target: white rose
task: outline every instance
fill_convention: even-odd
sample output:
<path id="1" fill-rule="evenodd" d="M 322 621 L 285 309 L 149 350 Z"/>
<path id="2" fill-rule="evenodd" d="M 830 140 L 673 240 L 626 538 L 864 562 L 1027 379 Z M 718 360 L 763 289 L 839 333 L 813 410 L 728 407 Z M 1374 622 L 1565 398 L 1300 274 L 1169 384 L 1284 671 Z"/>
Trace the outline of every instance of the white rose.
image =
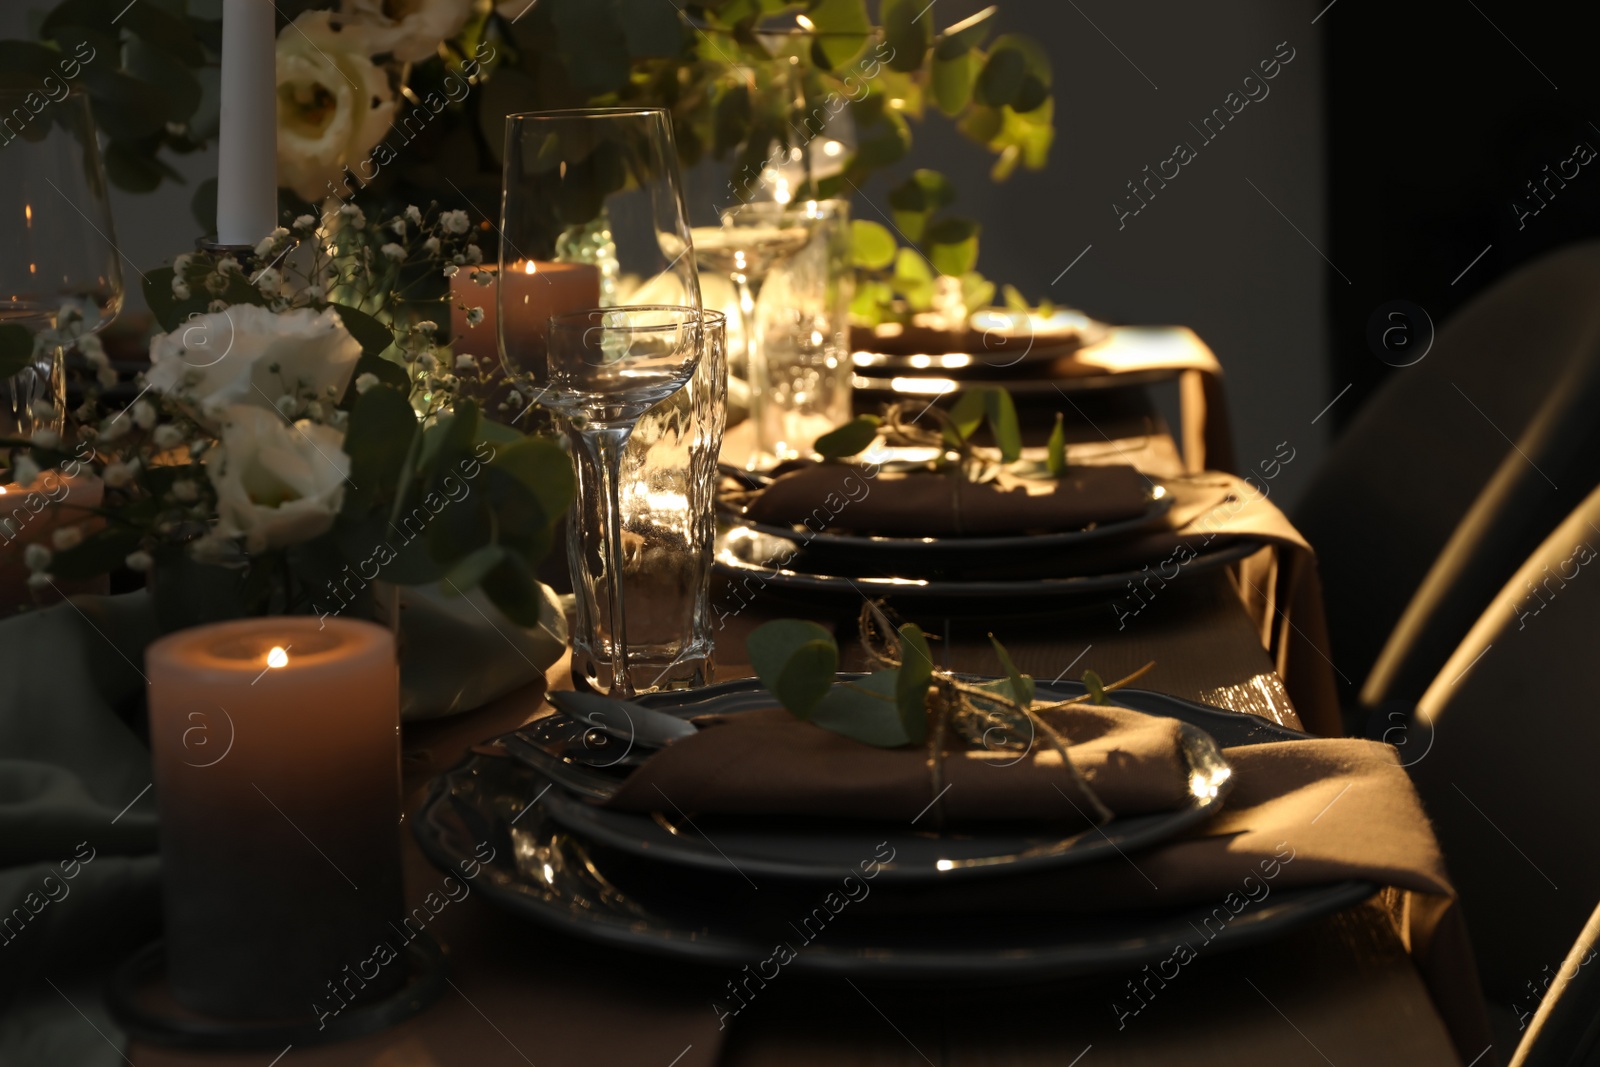
<path id="1" fill-rule="evenodd" d="M 145 382 L 158 393 L 190 400 L 213 425 L 222 410 L 232 405 L 251 404 L 271 409 L 283 395 L 313 399 L 342 397 L 361 354 L 361 346 L 347 331 L 333 308 L 318 312 L 302 308 L 277 314 L 253 305 L 235 305 L 220 313 L 193 318 L 177 330 L 152 339 L 150 368 Z"/>
<path id="2" fill-rule="evenodd" d="M 290 425 L 273 412 L 256 406 L 236 405 L 226 410 L 222 425 L 220 446 L 205 457 L 206 472 L 216 492 L 219 522 L 216 531 L 220 537 L 244 537 L 247 550 L 256 553 L 313 539 L 329 529 L 341 505 L 351 461 L 342 448 L 343 434 L 329 427 L 306 422 Z"/>
<path id="3" fill-rule="evenodd" d="M 370 55 L 391 54 L 401 62 L 418 62 L 436 54 L 441 42 L 458 34 L 472 12 L 475 0 L 342 0 L 340 19 L 349 29 L 359 30 L 367 41 Z"/>
<path id="4" fill-rule="evenodd" d="M 321 202 L 340 181 L 345 165 L 357 169 L 383 137 L 393 119 L 395 108 L 388 77 L 369 60 L 370 44 L 355 26 L 341 30 L 328 11 L 305 11 L 280 33 L 277 44 L 278 124 L 278 180 L 310 202 Z"/>

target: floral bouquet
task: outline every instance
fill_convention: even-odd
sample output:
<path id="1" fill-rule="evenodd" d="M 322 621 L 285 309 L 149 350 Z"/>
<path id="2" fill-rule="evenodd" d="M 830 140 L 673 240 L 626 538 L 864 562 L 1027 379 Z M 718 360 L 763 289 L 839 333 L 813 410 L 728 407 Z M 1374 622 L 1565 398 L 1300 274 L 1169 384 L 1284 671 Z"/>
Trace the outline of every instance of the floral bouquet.
<path id="1" fill-rule="evenodd" d="M 64 435 L 50 429 L 9 441 L 16 479 L 32 483 L 49 466 L 72 479 L 98 479 L 104 494 L 81 522 L 56 522 L 47 543 L 35 541 L 24 551 L 32 586 L 43 588 L 124 568 L 150 573 L 161 620 L 168 626 L 251 613 L 376 614 L 382 589 L 436 585 L 448 595 L 480 587 L 505 616 L 527 628 L 542 624 L 547 597 L 533 573 L 574 493 L 570 460 L 555 443 L 483 417 L 481 403 L 494 393 L 493 373 L 469 356 L 451 356 L 434 321 L 419 317 L 407 300 L 406 279 L 479 272 L 479 234 L 460 211 L 411 208 L 375 224 L 351 204 L 318 218 L 305 214 L 263 241 L 249 264 L 227 255 L 193 254 L 149 275 L 147 295 L 166 332 L 155 337 L 138 397 L 127 406 L 107 406 L 102 390 L 116 381 L 96 340 L 64 326 L 50 342 L 75 345 L 93 372 Z M 469 321 L 481 318 L 482 308 L 462 308 Z"/>

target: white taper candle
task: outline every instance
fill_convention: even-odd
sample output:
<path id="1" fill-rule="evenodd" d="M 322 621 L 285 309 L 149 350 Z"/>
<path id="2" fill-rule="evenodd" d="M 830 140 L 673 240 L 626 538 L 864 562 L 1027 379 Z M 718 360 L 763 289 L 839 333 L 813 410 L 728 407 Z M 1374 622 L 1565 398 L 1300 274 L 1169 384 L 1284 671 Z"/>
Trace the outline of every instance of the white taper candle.
<path id="1" fill-rule="evenodd" d="M 217 218 L 217 239 L 221 244 L 255 245 L 268 235 L 277 225 L 277 142 L 275 8 L 272 0 L 223 0 L 223 24 Z"/>

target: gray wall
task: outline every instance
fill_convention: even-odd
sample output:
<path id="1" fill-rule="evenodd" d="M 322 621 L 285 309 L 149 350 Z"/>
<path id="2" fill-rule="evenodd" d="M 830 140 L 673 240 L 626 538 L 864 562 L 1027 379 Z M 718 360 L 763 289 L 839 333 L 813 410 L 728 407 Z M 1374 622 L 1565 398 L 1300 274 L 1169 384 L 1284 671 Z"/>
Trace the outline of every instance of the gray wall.
<path id="1" fill-rule="evenodd" d="M 1321 26 L 1311 24 L 1321 0 L 1216 0 L 1203 4 L 1174 0 L 1001 0 L 1003 29 L 1027 31 L 1047 47 L 1053 59 L 1058 133 L 1048 170 L 1018 173 L 1004 186 L 988 181 L 988 152 L 967 142 L 936 112 L 918 126 L 912 164 L 945 170 L 961 192 L 956 208 L 983 222 L 980 270 L 1036 299 L 1046 297 L 1116 322 L 1189 324 L 1216 350 L 1226 369 L 1240 462 L 1246 469 L 1273 457 L 1279 442 L 1288 441 L 1296 456 L 1272 486 L 1289 503 L 1323 451 L 1327 420 L 1311 423 L 1329 401 L 1324 280 L 1330 269 L 1316 249 L 1325 249 Z M 116 196 L 115 209 L 121 243 L 134 263 L 152 265 L 189 246 L 197 231 L 187 206 L 193 184 L 215 168 L 208 155 L 179 162 L 192 183 L 147 197 Z M 1268 85 L 1269 95 L 1244 107 L 1209 145 L 1188 125 L 1197 124 L 1285 41 L 1296 55 Z M 1111 205 L 1127 196 L 1126 183 L 1168 158 L 1179 140 L 1193 144 L 1198 155 L 1138 214 L 1119 223 Z M 984 0 L 935 0 L 926 17 L 945 27 L 986 5 Z M 876 181 L 865 194 L 882 207 L 888 181 Z M 17 10 L 7 3 L 0 28 L 12 33 Z"/>
<path id="2" fill-rule="evenodd" d="M 1047 296 L 1113 322 L 1188 324 L 1218 353 L 1227 374 L 1240 465 L 1246 469 L 1271 458 L 1278 443 L 1287 440 L 1296 454 L 1272 486 L 1291 502 L 1324 449 L 1328 419 L 1311 423 L 1329 401 L 1324 280 L 1329 270 L 1317 248 L 1326 252 L 1321 25 L 1310 24 L 1324 4 L 1276 0 L 1140 0 L 998 0 L 1004 29 L 1027 32 L 1047 47 L 1053 60 L 1057 135 L 1048 170 L 1018 173 L 1003 186 L 987 181 L 988 157 L 935 114 L 917 128 L 916 162 L 945 171 L 961 193 L 955 208 L 983 222 L 979 269 L 992 278 L 1011 282 L 1033 301 Z M 1269 95 L 1244 107 L 1209 145 L 1188 125 L 1197 124 L 1286 40 L 1296 56 L 1267 84 Z M 1172 155 L 1176 141 L 1191 142 L 1198 154 L 1139 214 L 1119 224 L 1111 203 L 1127 196 L 1126 184 Z M 937 0 L 929 15 L 944 27 L 987 5 L 983 0 Z M 867 194 L 886 207 L 876 182 Z"/>

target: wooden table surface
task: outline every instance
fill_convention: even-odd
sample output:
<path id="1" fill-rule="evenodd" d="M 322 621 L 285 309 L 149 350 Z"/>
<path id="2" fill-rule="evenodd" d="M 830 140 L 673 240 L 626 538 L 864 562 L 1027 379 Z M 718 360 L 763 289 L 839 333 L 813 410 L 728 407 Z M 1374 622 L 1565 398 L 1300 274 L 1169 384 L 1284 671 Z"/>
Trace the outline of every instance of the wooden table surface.
<path id="1" fill-rule="evenodd" d="M 730 974 L 635 956 L 547 931 L 500 912 L 474 893 L 440 914 L 432 930 L 452 953 L 452 985 L 422 1016 L 384 1033 L 332 1046 L 224 1056 L 134 1046 L 130 1061 L 140 1067 L 216 1064 L 349 1067 L 445 1067 L 637 1065 L 641 1067 L 891 1067 L 939 1067 L 1332 1064 L 1342 1067 L 1442 1067 L 1461 1063 L 1388 915 L 1374 900 L 1250 948 L 1200 954 L 1136 1013 L 1120 1019 L 1114 1001 L 1127 1007 L 1130 973 L 1010 989 L 868 986 L 842 979 L 782 978 L 722 1030 L 711 1005 Z M 1141 686 L 1298 726 L 1292 705 L 1226 575 L 1216 574 L 1176 586 L 1122 630 L 1106 605 L 1069 608 L 1047 618 L 1007 618 L 1005 604 L 978 621 L 921 618 L 954 668 L 994 673 L 986 632 L 992 628 L 1011 649 L 1021 669 L 1045 680 L 1089 666 L 1111 678 L 1154 658 L 1158 665 Z M 540 686 L 459 718 L 405 729 L 407 812 L 415 811 L 428 778 L 455 763 L 470 744 L 521 724 L 541 709 Z M 735 617 L 717 639 L 718 678 L 746 676 L 742 636 L 767 616 L 819 614 L 763 598 Z M 428 864 L 406 834 L 407 889 L 413 904 L 439 885 L 442 874 Z M 1142 435 L 1109 439 L 1159 465 L 1176 458 L 1169 439 Z M 564 665 L 551 672 L 550 685 L 566 686 Z M 851 616 L 855 607 L 842 604 L 832 622 Z"/>

